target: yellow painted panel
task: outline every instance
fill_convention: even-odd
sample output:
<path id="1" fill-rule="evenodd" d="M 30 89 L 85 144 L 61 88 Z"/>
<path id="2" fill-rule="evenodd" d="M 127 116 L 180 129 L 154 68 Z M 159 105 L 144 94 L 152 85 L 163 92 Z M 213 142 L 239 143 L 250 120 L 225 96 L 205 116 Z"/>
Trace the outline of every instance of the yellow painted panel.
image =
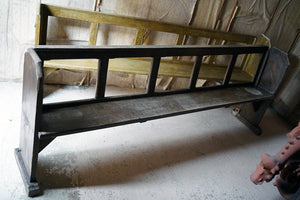
<path id="1" fill-rule="evenodd" d="M 102 23 L 135 28 L 140 29 L 147 29 L 155 31 L 159 31 L 173 33 L 203 37 L 212 38 L 244 43 L 251 44 L 255 38 L 254 36 L 239 34 L 206 29 L 197 28 L 162 22 L 148 20 L 144 19 L 107 14 L 96 12 L 74 9 L 42 4 L 41 8 L 46 9 L 49 16 L 52 16 L 65 18 L 81 20 L 86 21 L 97 23 Z"/>
<path id="2" fill-rule="evenodd" d="M 251 76 L 254 76 L 256 69 L 259 64 L 261 56 L 262 55 L 256 54 L 254 54 L 247 56 L 245 63 L 244 67 L 243 65 L 243 70 Z M 256 41 L 255 42 L 256 45 L 263 45 L 271 47 L 270 40 L 264 35 L 262 34 L 258 36 Z"/>
<path id="3" fill-rule="evenodd" d="M 131 73 L 136 74 L 149 75 L 149 67 L 151 64 L 151 59 L 116 58 L 109 60 L 109 71 L 114 72 Z M 158 75 L 163 76 L 189 78 L 191 74 L 193 67 L 193 62 L 184 61 L 162 60 L 160 64 L 160 69 Z M 98 61 L 97 59 L 75 59 L 71 60 L 55 60 L 45 61 L 44 66 L 47 68 L 58 68 L 72 70 L 97 71 Z M 199 74 L 199 78 L 204 79 L 216 79 L 223 80 L 226 69 L 226 66 L 219 66 L 206 64 L 202 64 L 201 69 Z M 243 72 L 239 69 L 235 69 L 232 75 L 231 81 L 250 81 L 251 77 L 247 73 Z"/>

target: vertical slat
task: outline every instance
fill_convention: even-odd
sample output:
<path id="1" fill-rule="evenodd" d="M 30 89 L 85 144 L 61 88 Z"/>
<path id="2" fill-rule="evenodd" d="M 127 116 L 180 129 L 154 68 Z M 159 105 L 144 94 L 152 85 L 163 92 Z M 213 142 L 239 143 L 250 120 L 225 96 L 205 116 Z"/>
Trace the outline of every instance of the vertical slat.
<path id="1" fill-rule="evenodd" d="M 35 45 L 46 45 L 47 35 L 48 16 L 49 12 L 47 7 L 46 6 L 46 5 L 41 4 L 39 9 L 40 13 L 37 15 L 36 20 L 35 37 Z"/>
<path id="2" fill-rule="evenodd" d="M 240 67 L 243 71 L 243 69 L 244 68 L 246 61 L 247 63 L 248 54 L 244 54 L 242 57 Z"/>
<path id="3" fill-rule="evenodd" d="M 92 46 L 96 45 L 97 39 L 98 30 L 99 24 L 97 23 L 92 22 L 90 25 L 90 29 L 89 38 L 88 45 L 94 45 Z M 87 71 L 89 72 L 86 72 L 86 75 L 84 79 L 83 79 L 86 83 L 88 86 L 90 83 L 91 72 Z M 97 3 L 96 1 L 95 3 Z"/>
<path id="4" fill-rule="evenodd" d="M 137 31 L 134 45 L 142 45 L 143 43 L 143 39 L 144 31 L 146 30 L 142 29 L 138 29 L 138 31 Z"/>
<path id="5" fill-rule="evenodd" d="M 100 24 L 96 23 L 93 23 L 93 21 L 90 25 L 90 31 L 88 45 L 96 45 L 97 37 L 98 29 L 98 25 Z"/>
<path id="6" fill-rule="evenodd" d="M 178 34 L 176 42 L 176 45 L 182 45 L 183 41 L 185 35 L 183 34 Z"/>
<path id="7" fill-rule="evenodd" d="M 190 80 L 189 85 L 189 89 L 194 89 L 196 86 L 197 81 L 199 74 L 200 69 L 202 62 L 202 60 L 203 56 L 201 55 L 202 56 L 198 56 L 197 55 L 196 60 L 194 64 L 193 69 Z"/>
<path id="8" fill-rule="evenodd" d="M 95 0 L 94 5 L 94 11 L 97 11 L 98 4 L 98 0 Z M 101 1 L 100 2 L 101 4 Z"/>
<path id="9" fill-rule="evenodd" d="M 41 21 L 41 16 L 39 14 L 36 16 L 35 31 L 35 45 L 39 45 L 40 41 L 40 35 L 41 29 L 40 31 L 41 27 L 41 23 L 40 19 Z"/>
<path id="10" fill-rule="evenodd" d="M 149 78 L 149 81 L 147 87 L 147 94 L 152 95 L 154 94 L 156 82 L 158 72 L 161 58 L 159 57 L 153 57 L 151 67 Z"/>
<path id="11" fill-rule="evenodd" d="M 247 59 L 246 58 L 245 63 L 242 63 L 243 69 L 243 71 L 247 73 L 251 76 L 253 77 L 257 67 L 259 64 L 260 56 L 261 55 L 253 53 L 255 54 L 248 54 Z M 267 37 L 262 34 L 263 35 L 259 35 L 253 43 L 255 45 L 260 45 L 271 46 L 270 41 Z"/>
<path id="12" fill-rule="evenodd" d="M 229 82 L 234 68 L 237 58 L 238 55 L 236 54 L 235 53 L 232 57 L 230 65 L 228 66 L 224 77 L 223 84 L 223 85 L 227 86 Z"/>
<path id="13" fill-rule="evenodd" d="M 182 45 L 183 44 L 184 36 L 186 35 L 182 34 L 178 34 L 176 42 L 176 45 Z M 178 60 L 179 57 L 177 56 L 175 56 L 171 59 L 176 60 Z"/>
<path id="14" fill-rule="evenodd" d="M 263 53 L 259 62 L 259 65 L 257 67 L 256 72 L 255 70 L 253 81 L 252 81 L 255 85 L 256 86 L 258 85 L 263 72 L 266 64 L 266 60 L 268 59 L 269 55 L 269 51 L 267 51 Z"/>
<path id="15" fill-rule="evenodd" d="M 106 83 L 107 77 L 108 65 L 109 59 L 107 58 L 100 58 L 98 62 L 98 74 L 96 86 L 96 93 L 95 98 L 97 99 L 104 98 L 105 92 Z"/>

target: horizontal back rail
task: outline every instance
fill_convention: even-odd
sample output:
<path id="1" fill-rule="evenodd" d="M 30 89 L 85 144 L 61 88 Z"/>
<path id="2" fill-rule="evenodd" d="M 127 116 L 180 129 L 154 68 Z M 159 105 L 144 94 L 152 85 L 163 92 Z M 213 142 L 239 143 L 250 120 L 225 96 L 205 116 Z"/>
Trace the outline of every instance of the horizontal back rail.
<path id="1" fill-rule="evenodd" d="M 61 59 L 87 59 L 116 58 L 126 58 L 149 57 L 161 57 L 184 56 L 214 55 L 222 55 L 245 54 L 262 54 L 268 50 L 268 46 L 258 45 L 236 45 L 200 46 L 189 45 L 181 46 L 159 46 L 149 45 L 137 46 L 123 45 L 119 46 L 115 45 L 109 46 L 67 46 L 61 45 L 57 46 L 47 45 L 46 46 L 42 45 L 43 46 L 37 46 L 34 48 L 35 50 L 42 60 Z"/>

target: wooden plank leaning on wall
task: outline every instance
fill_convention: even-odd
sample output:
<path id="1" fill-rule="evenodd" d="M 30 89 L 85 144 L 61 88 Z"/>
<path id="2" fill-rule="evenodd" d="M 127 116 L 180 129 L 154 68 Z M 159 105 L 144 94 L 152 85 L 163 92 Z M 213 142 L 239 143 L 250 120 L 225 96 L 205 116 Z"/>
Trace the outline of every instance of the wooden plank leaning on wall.
<path id="1" fill-rule="evenodd" d="M 90 22 L 90 32 L 88 44 L 91 45 L 96 45 L 98 28 L 100 24 L 106 24 L 136 28 L 137 32 L 134 42 L 135 45 L 143 45 L 145 34 L 150 31 L 157 31 L 178 34 L 177 40 L 173 42 L 180 46 L 185 36 L 192 36 L 210 38 L 248 44 L 261 44 L 257 42 L 263 41 L 263 37 L 261 40 L 253 36 L 198 28 L 148 20 L 144 19 L 107 14 L 96 12 L 73 9 L 49 5 L 44 4 L 40 4 L 39 10 L 39 14 L 36 19 L 36 32 L 35 45 L 45 45 L 47 38 L 47 30 L 48 16 L 80 20 Z M 91 59 L 80 61 L 78 65 L 71 61 L 66 60 L 62 61 L 53 60 L 53 61 L 45 61 L 45 75 L 50 74 L 58 68 L 62 69 L 90 71 L 96 71 L 99 61 Z M 161 61 L 165 66 L 164 74 L 160 74 L 158 75 L 181 77 L 185 78 L 190 77 L 193 65 L 193 61 L 189 63 L 185 62 L 177 61 L 173 57 L 173 61 Z M 148 74 L 150 70 L 138 64 L 144 64 L 149 66 L 150 61 L 144 61 L 142 62 L 138 59 L 134 60 L 130 59 L 122 59 L 122 63 L 129 65 L 130 63 L 134 63 L 131 68 L 122 68 L 112 63 L 109 67 L 109 71 L 137 74 Z M 253 60 L 258 59 L 254 56 L 247 56 L 242 63 L 241 69 L 235 69 L 233 73 L 233 80 L 238 81 L 251 78 L 255 69 L 251 69 L 257 66 Z M 199 78 L 211 78 L 215 79 L 222 78 L 227 66 L 203 63 L 202 71 L 199 75 Z M 262 44 L 266 44 L 264 41 Z M 118 62 L 116 58 L 116 63 Z"/>

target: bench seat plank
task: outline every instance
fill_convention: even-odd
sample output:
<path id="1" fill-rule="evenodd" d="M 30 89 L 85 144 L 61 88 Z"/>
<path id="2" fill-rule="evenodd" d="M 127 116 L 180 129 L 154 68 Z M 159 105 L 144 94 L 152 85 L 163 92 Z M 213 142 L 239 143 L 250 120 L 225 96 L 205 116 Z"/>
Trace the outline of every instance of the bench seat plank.
<path id="1" fill-rule="evenodd" d="M 77 105 L 72 107 L 58 108 L 52 108 L 43 113 L 41 127 L 39 135 L 40 139 L 73 133 L 97 129 L 138 122 L 144 122 L 148 120 L 188 113 L 231 105 L 235 104 L 268 99 L 273 97 L 271 95 L 252 87 L 233 87 L 229 88 L 226 88 L 210 90 L 206 90 L 199 92 L 161 96 L 122 100 L 118 100 L 105 102 L 81 105 Z"/>

